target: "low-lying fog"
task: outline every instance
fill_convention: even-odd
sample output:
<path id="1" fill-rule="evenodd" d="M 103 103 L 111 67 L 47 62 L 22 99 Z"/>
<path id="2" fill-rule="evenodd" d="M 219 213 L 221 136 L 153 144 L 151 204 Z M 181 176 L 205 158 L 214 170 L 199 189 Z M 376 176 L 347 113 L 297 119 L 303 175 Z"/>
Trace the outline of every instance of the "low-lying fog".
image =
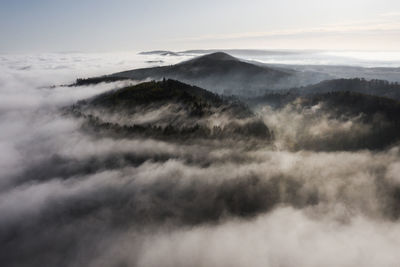
<path id="1" fill-rule="evenodd" d="M 368 130 L 368 125 L 360 124 L 356 117 L 346 123 L 325 117 L 312 118 L 311 110 L 299 111 L 289 106 L 277 111 L 267 107 L 257 110 L 258 114 L 275 133 L 273 144 L 262 146 L 248 146 L 247 141 L 237 142 L 196 141 L 181 143 L 142 138 L 122 139 L 90 136 L 80 130 L 81 120 L 62 115 L 60 108 L 111 89 L 122 87 L 132 81 L 77 87 L 48 86 L 71 83 L 75 78 L 105 74 L 121 70 L 154 65 L 154 61 L 161 60 L 166 64 L 171 64 L 191 57 L 124 54 L 93 54 L 65 53 L 36 55 L 0 55 L 0 266 L 7 266 L 241 266 L 305 266 L 398 266 L 400 259 L 398 251 L 400 244 L 400 146 L 394 146 L 382 151 L 345 151 L 325 152 L 302 148 L 303 143 L 323 142 L 332 135 L 357 134 Z"/>

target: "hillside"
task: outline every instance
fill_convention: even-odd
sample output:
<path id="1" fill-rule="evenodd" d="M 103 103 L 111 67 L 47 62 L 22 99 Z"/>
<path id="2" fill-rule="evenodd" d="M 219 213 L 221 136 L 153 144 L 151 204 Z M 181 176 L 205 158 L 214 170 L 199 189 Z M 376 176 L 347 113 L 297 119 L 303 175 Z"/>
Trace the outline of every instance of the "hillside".
<path id="1" fill-rule="evenodd" d="M 235 138 L 240 137 L 245 139 L 249 137 L 256 137 L 267 140 L 271 139 L 271 134 L 267 126 L 243 104 L 236 100 L 228 100 L 201 88 L 189 85 L 173 80 L 165 80 L 158 82 L 147 82 L 106 93 L 93 98 L 79 102 L 71 108 L 72 113 L 80 117 L 86 118 L 88 129 L 93 129 L 97 132 L 105 132 L 122 135 L 144 135 L 162 139 L 169 138 Z"/>
<path id="2" fill-rule="evenodd" d="M 270 92 L 259 98 L 247 100 L 247 103 L 255 109 L 259 109 L 267 106 L 273 109 L 272 116 L 279 114 L 288 114 L 289 119 L 293 119 L 292 123 L 296 125 L 301 125 L 301 129 L 297 130 L 294 149 L 330 150 L 383 149 L 396 144 L 400 141 L 400 102 L 393 99 L 355 92 L 343 91 L 336 91 L 324 93 L 302 95 L 297 92 L 292 91 L 288 91 L 284 93 L 274 92 Z M 299 122 L 294 121 L 299 118 Z"/>

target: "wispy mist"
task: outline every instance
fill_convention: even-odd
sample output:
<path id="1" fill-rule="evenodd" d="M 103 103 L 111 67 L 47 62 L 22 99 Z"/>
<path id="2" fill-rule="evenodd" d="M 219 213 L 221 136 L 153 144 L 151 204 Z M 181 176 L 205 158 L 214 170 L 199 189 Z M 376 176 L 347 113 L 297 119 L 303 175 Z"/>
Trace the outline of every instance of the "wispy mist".
<path id="1" fill-rule="evenodd" d="M 180 142 L 141 137 L 127 138 L 92 135 L 82 130 L 83 118 L 75 118 L 64 113 L 62 109 L 76 102 L 136 82 L 129 81 L 78 87 L 52 86 L 72 82 L 75 78 L 150 64 L 139 60 L 120 63 L 111 58 L 90 60 L 91 55 L 65 55 L 62 60 L 58 55 L 39 58 L 3 59 L 0 68 L 0 195 L 0 264 L 4 266 L 257 266 L 397 266 L 400 259 L 397 249 L 400 244 L 400 229 L 398 225 L 400 214 L 400 147 L 395 144 L 380 150 L 350 149 L 334 146 L 338 143 L 351 142 L 369 133 L 373 126 L 358 117 L 335 118 L 321 104 L 306 108 L 293 102 L 279 109 L 264 106 L 257 110 L 257 114 L 275 134 L 273 142 L 256 145 L 251 138 L 233 141 L 228 139 L 214 140 L 195 139 L 188 142 Z M 148 110 L 142 114 L 123 119 L 110 115 L 107 119 L 116 123 L 146 123 L 165 120 L 175 110 L 168 105 L 158 111 Z M 228 124 L 233 117 L 218 112 L 224 116 L 215 116 L 204 122 L 211 126 Z"/>

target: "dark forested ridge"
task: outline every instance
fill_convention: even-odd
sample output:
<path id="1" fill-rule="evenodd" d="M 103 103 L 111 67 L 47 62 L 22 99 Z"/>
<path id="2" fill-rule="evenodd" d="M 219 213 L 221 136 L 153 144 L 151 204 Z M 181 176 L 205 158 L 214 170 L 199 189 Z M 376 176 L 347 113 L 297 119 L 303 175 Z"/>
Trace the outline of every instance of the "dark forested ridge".
<path id="1" fill-rule="evenodd" d="M 201 88 L 189 85 L 173 80 L 164 80 L 159 82 L 153 81 L 140 84 L 105 93 L 93 98 L 79 102 L 71 108 L 72 113 L 78 116 L 86 118 L 87 126 L 98 132 L 106 131 L 127 136 L 132 135 L 145 135 L 160 138 L 208 137 L 216 138 L 225 137 L 233 138 L 240 136 L 245 139 L 249 136 L 261 138 L 268 140 L 272 137 L 267 126 L 253 114 L 249 108 L 238 100 L 224 99 L 217 95 Z M 119 117 L 118 121 L 111 121 L 106 119 L 111 113 Z M 221 123 L 214 123 L 217 121 L 225 121 Z M 146 120 L 146 116 L 152 117 Z"/>
<path id="2" fill-rule="evenodd" d="M 105 93 L 96 97 L 91 100 L 91 104 L 95 106 L 100 105 L 104 107 L 121 107 L 128 108 L 133 105 L 138 104 L 148 104 L 152 102 L 167 101 L 180 101 L 183 103 L 188 103 L 195 102 L 198 104 L 221 105 L 224 101 L 217 95 L 201 88 L 189 85 L 173 80 L 164 80 L 160 82 L 152 81 L 132 86 L 127 87 L 114 91 Z"/>

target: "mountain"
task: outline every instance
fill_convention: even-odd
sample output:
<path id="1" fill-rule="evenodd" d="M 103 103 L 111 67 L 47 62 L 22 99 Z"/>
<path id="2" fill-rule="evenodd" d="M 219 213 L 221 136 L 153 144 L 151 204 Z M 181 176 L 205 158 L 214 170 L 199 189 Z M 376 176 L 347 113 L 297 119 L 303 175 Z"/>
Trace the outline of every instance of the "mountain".
<path id="1" fill-rule="evenodd" d="M 177 81 L 165 79 L 161 82 L 151 81 L 105 93 L 90 99 L 78 102 L 70 110 L 74 115 L 86 119 L 86 129 L 99 133 L 128 136 L 144 136 L 162 139 L 175 139 L 180 141 L 190 138 L 221 138 L 236 139 L 256 138 L 267 140 L 271 140 L 271 134 L 267 126 L 246 106 L 237 100 L 223 98 L 204 89 Z"/>
<path id="2" fill-rule="evenodd" d="M 296 76 L 295 71 L 289 70 L 270 68 L 272 67 L 261 66 L 242 61 L 223 52 L 217 52 L 179 63 L 175 65 L 140 69 L 126 71 L 100 77 L 85 79 L 78 79 L 75 85 L 83 85 L 97 83 L 100 81 L 112 81 L 120 79 L 127 79 L 140 80 L 151 79 L 160 80 L 164 78 L 169 78 L 179 80 L 186 83 L 198 86 L 219 94 L 234 95 L 262 94 L 267 89 L 276 89 L 287 88 L 288 82 L 293 86 L 297 84 L 290 80 Z"/>

